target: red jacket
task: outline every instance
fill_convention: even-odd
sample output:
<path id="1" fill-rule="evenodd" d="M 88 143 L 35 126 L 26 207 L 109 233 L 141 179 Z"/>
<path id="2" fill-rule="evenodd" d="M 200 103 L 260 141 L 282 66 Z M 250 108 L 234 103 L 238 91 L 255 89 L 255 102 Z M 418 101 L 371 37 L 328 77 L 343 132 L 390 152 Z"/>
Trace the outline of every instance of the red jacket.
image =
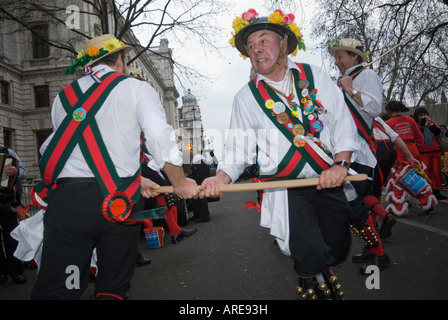
<path id="1" fill-rule="evenodd" d="M 394 131 L 398 133 L 403 140 L 414 140 L 417 146 L 424 144 L 424 137 L 417 124 L 412 117 L 404 115 L 399 116 L 394 116 L 387 120 L 386 122 Z"/>

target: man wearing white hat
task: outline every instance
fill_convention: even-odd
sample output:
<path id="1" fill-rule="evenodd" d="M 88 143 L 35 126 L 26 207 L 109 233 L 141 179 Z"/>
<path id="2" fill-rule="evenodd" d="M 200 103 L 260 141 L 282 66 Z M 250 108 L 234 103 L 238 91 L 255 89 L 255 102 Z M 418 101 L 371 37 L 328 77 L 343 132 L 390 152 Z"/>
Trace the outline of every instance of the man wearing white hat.
<path id="1" fill-rule="evenodd" d="M 251 9 L 233 21 L 234 34 L 231 41 L 242 55 L 250 58 L 252 65 L 257 72 L 256 76 L 237 93 L 234 100 L 229 134 L 222 161 L 218 166 L 216 176 L 206 179 L 201 185 L 200 197 L 220 196 L 220 185 L 235 182 L 248 165 L 256 163 L 260 166 L 259 180 L 264 181 L 298 179 L 319 177 L 318 187 L 264 190 L 261 206 L 261 225 L 269 228 L 283 252 L 292 258 L 298 278 L 297 292 L 303 299 L 340 299 L 343 294 L 331 267 L 345 259 L 350 245 L 350 236 L 348 224 L 350 209 L 341 185 L 346 176 L 352 152 L 359 147 L 353 137 L 356 133 L 356 128 L 344 103 L 341 92 L 326 73 L 316 66 L 292 62 L 287 56 L 304 47 L 300 30 L 294 22 L 294 15 L 277 10 L 268 17 L 259 17 L 255 10 Z"/>
<path id="2" fill-rule="evenodd" d="M 182 157 L 177 147 L 173 128 L 167 124 L 165 114 L 157 93 L 148 83 L 128 76 L 125 55 L 132 49 L 111 35 L 102 35 L 88 41 L 67 73 L 72 73 L 82 68 L 86 75 L 62 89 L 52 105 L 52 121 L 55 129 L 39 164 L 43 182 L 34 187 L 32 194 L 35 205 L 45 209 L 42 261 L 37 282 L 31 295 L 32 299 L 79 299 L 86 288 L 89 280 L 89 266 L 93 248 L 97 250 L 98 273 L 95 284 L 96 299 L 122 299 L 127 295 L 134 270 L 140 231 L 139 221 L 132 218 L 139 209 L 140 194 L 148 197 L 157 195 L 149 188 L 157 188 L 156 184 L 140 176 L 141 132 L 147 139 L 146 146 L 157 163 L 168 175 L 178 196 L 182 198 L 192 198 L 198 196 L 194 180 L 185 178 L 182 166 Z"/>
<path id="3" fill-rule="evenodd" d="M 383 97 L 381 80 L 374 70 L 364 67 L 363 63 L 367 62 L 367 54 L 364 48 L 358 40 L 344 38 L 329 47 L 330 54 L 335 57 L 335 63 L 342 75 L 338 82 L 343 92 L 345 101 L 358 129 L 358 138 L 362 146 L 356 153 L 351 166 L 356 172 L 372 175 L 377 162 L 374 155 L 373 128 L 374 118 L 381 114 Z M 356 255 L 352 258 L 354 262 L 364 262 L 360 269 L 360 274 L 366 274 L 366 270 L 369 265 L 374 265 L 380 268 L 387 266 L 390 262 L 389 256 L 385 252 L 374 226 L 372 218 L 369 213 L 369 209 L 364 201 L 368 184 L 367 181 L 352 182 L 358 196 L 350 202 L 352 209 L 351 227 L 355 234 L 359 236 L 366 246 L 366 250 L 361 254 Z"/>

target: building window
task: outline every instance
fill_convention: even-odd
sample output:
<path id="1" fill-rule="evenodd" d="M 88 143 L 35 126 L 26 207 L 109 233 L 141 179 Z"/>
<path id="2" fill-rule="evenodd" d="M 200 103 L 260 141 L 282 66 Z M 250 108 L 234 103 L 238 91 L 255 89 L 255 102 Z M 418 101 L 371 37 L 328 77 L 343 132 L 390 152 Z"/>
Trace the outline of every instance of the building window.
<path id="1" fill-rule="evenodd" d="M 44 130 L 40 131 L 37 131 L 35 132 L 37 145 L 37 150 L 38 160 L 40 160 L 42 156 L 39 151 L 40 148 L 47 138 L 51 135 L 52 131 L 53 130 Z"/>
<path id="2" fill-rule="evenodd" d="M 3 146 L 8 148 L 13 149 L 13 130 L 5 128 L 4 127 L 3 134 Z"/>
<path id="3" fill-rule="evenodd" d="M 48 25 L 39 25 L 37 26 L 33 26 L 32 29 L 33 33 L 32 34 L 33 58 L 36 59 L 46 58 L 50 56 L 49 44 L 45 41 L 42 39 L 48 39 Z"/>
<path id="4" fill-rule="evenodd" d="M 4 81 L 0 81 L 0 93 L 1 97 L 0 98 L 0 102 L 4 104 L 8 104 L 10 103 L 9 94 L 9 83 Z"/>
<path id="5" fill-rule="evenodd" d="M 50 107 L 50 99 L 49 88 L 48 84 L 43 86 L 35 86 L 34 88 L 35 102 L 35 107 L 37 108 L 41 108 Z"/>

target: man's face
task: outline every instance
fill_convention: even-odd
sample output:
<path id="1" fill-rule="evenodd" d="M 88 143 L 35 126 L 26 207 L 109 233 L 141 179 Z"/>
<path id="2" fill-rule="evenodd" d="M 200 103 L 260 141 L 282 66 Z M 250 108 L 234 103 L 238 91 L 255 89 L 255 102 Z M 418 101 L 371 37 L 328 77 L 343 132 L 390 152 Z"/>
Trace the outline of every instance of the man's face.
<path id="1" fill-rule="evenodd" d="M 281 41 L 277 33 L 273 31 L 267 30 L 260 30 L 254 32 L 248 36 L 246 45 L 248 51 L 249 57 L 253 66 L 258 73 L 262 74 L 266 74 L 270 72 L 276 63 L 278 59 L 280 53 L 281 47 Z"/>
<path id="2" fill-rule="evenodd" d="M 348 54 L 348 52 L 344 50 L 339 50 L 335 52 L 335 64 L 338 68 L 340 70 L 341 74 L 344 74 L 346 70 L 354 66 L 359 64 L 357 60 L 357 55 L 352 56 Z"/>

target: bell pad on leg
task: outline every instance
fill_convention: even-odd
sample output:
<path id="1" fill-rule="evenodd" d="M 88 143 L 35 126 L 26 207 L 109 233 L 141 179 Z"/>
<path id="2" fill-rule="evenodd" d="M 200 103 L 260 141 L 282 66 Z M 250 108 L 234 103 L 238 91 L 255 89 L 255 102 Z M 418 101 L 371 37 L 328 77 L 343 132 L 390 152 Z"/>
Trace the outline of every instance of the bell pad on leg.
<path id="1" fill-rule="evenodd" d="M 344 295 L 342 291 L 341 292 L 342 287 L 337 278 L 329 268 L 323 272 L 316 275 L 312 277 L 303 277 L 299 276 L 299 283 L 296 288 L 296 292 L 302 299 L 307 300 L 342 300 Z"/>

